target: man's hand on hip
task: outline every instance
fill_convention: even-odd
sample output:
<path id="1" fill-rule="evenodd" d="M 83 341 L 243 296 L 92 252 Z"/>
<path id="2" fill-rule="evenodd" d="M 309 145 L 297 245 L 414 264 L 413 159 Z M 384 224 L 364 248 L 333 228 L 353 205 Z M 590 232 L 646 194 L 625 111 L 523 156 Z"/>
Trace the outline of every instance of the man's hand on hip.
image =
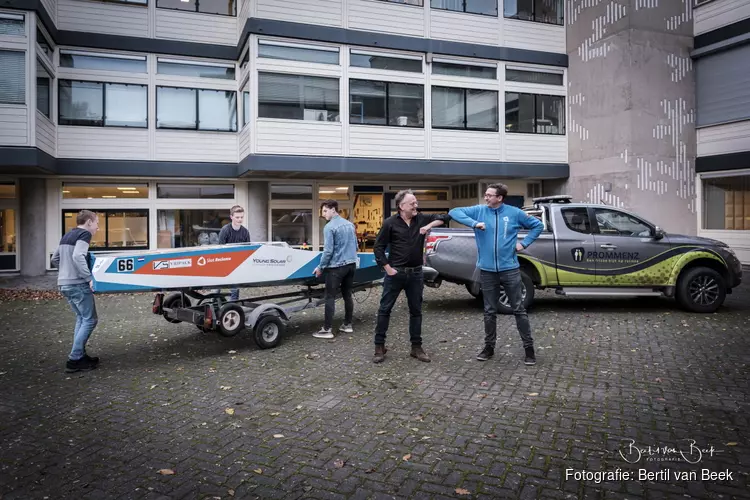
<path id="1" fill-rule="evenodd" d="M 475 226 L 474 228 L 477 229 L 481 230 L 485 230 L 486 226 L 484 222 L 478 222 Z"/>

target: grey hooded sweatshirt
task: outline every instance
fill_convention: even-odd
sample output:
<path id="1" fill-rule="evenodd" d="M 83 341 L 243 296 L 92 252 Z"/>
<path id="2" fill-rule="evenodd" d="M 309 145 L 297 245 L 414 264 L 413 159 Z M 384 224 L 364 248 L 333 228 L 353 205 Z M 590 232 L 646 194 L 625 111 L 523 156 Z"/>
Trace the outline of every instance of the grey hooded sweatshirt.
<path id="1" fill-rule="evenodd" d="M 92 279 L 87 259 L 89 247 L 92 235 L 88 230 L 77 227 L 64 235 L 61 240 L 59 246 L 55 251 L 51 259 L 52 266 L 59 269 L 58 278 L 58 286 L 87 283 Z"/>

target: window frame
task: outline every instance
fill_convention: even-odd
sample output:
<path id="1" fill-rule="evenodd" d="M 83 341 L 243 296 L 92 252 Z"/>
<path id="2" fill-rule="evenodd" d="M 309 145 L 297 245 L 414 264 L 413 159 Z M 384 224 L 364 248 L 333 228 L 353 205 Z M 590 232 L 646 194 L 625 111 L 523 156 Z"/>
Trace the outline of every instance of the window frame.
<path id="1" fill-rule="evenodd" d="M 537 0 L 532 0 L 532 15 L 534 19 L 523 19 L 518 17 L 505 15 L 505 11 L 503 8 L 503 17 L 506 19 L 510 19 L 518 21 L 527 22 L 532 22 L 546 25 L 555 26 L 565 26 L 565 5 L 563 2 L 562 9 L 562 15 L 560 23 L 552 22 L 537 20 L 536 15 L 536 5 Z"/>
<path id="2" fill-rule="evenodd" d="M 156 66 L 156 75 L 160 75 L 164 77 L 193 78 L 223 81 L 231 82 L 237 80 L 236 67 L 234 63 L 228 63 L 209 62 L 175 59 L 169 58 L 157 57 Z M 207 67 L 228 69 L 232 69 L 232 78 L 222 78 L 211 76 L 182 75 L 171 73 L 163 73 L 159 71 L 160 64 L 190 67 Z"/>
<path id="3" fill-rule="evenodd" d="M 46 65 L 41 58 L 37 57 L 37 64 L 41 66 L 44 72 L 44 76 L 41 76 L 37 70 L 36 81 L 36 109 L 51 121 L 52 121 L 54 83 L 56 79 L 51 73 Z M 47 113 L 39 109 L 39 80 L 48 80 L 48 96 L 47 94 L 48 109 Z"/>
<path id="4" fill-rule="evenodd" d="M 25 50 L 20 50 L 13 48 L 8 48 L 0 47 L 0 53 L 3 52 L 20 54 L 23 67 L 23 71 L 21 74 L 22 79 L 21 96 L 22 100 L 19 102 L 15 102 L 0 100 L 0 105 L 19 106 L 27 106 L 28 96 L 27 88 L 29 83 L 26 78 L 27 70 L 27 65 L 26 61 L 27 55 Z"/>
<path id="5" fill-rule="evenodd" d="M 595 228 L 593 223 L 592 225 L 592 218 L 593 214 L 589 207 L 583 206 L 574 206 L 572 207 L 562 207 L 560 211 L 560 215 L 563 220 L 566 229 L 576 234 L 591 235 L 595 234 L 596 231 L 598 231 L 598 223 Z M 588 223 L 588 232 L 582 231 L 577 230 L 571 227 L 568 220 L 564 214 L 568 211 L 574 211 L 576 210 L 580 210 L 584 212 Z"/>
<path id="6" fill-rule="evenodd" d="M 592 228 L 593 234 L 609 237 L 645 238 L 648 237 L 652 237 L 655 231 L 655 225 L 633 214 L 615 207 L 591 206 L 589 209 L 589 218 Z M 597 211 L 601 211 L 614 212 L 623 216 L 630 218 L 648 228 L 649 232 L 649 236 L 644 236 L 629 234 L 614 234 L 601 232 L 600 224 L 597 215 Z"/>
<path id="7" fill-rule="evenodd" d="M 301 122 L 305 122 L 314 121 L 320 123 L 339 124 L 343 124 L 342 113 L 341 98 L 342 76 L 313 75 L 308 73 L 294 73 L 280 72 L 272 70 L 259 70 L 256 72 L 257 80 L 257 93 L 256 102 L 257 104 L 256 115 L 259 119 L 266 120 L 277 120 Z M 338 115 L 336 120 L 328 120 L 322 121 L 304 119 L 304 101 L 297 101 L 298 107 L 303 110 L 303 118 L 297 118 L 261 116 L 261 94 L 260 89 L 261 75 L 279 75 L 288 77 L 322 79 L 337 81 L 337 103 L 338 107 L 337 111 Z M 330 111 L 321 109 L 315 111 L 324 111 L 328 112 Z"/>
<path id="8" fill-rule="evenodd" d="M 167 130 L 188 131 L 209 132 L 236 133 L 240 130 L 239 125 L 239 115 L 237 99 L 238 92 L 233 90 L 188 87 L 165 85 L 155 85 L 155 92 L 155 129 L 158 130 Z M 186 90 L 191 90 L 195 92 L 196 119 L 195 128 L 159 126 L 158 108 L 159 96 L 158 88 L 164 88 Z M 235 117 L 234 130 L 210 129 L 200 128 L 200 91 L 223 92 L 233 92 L 235 95 Z"/>
<path id="9" fill-rule="evenodd" d="M 27 17 L 23 14 L 17 14 L 5 12 L 0 12 L 0 19 L 5 19 L 13 21 L 20 21 L 23 28 L 21 34 L 4 34 L 0 35 L 0 36 L 18 38 L 23 38 L 28 36 L 27 33 L 28 29 Z"/>
<path id="10" fill-rule="evenodd" d="M 379 1 L 401 5 L 406 5 L 406 6 L 423 8 L 424 6 L 424 0 L 416 0 L 420 3 L 419 4 L 415 4 L 407 3 L 403 0 L 377 0 Z"/>
<path id="11" fill-rule="evenodd" d="M 90 80 L 76 80 L 64 78 L 57 78 L 58 88 L 57 124 L 64 126 L 83 126 L 103 128 L 148 129 L 149 117 L 148 84 L 113 82 L 106 82 Z M 77 82 L 91 84 L 97 84 L 102 86 L 102 109 L 101 124 L 89 123 L 85 124 L 81 123 L 63 123 L 63 120 L 68 120 L 61 116 L 62 108 L 60 104 L 60 87 L 63 82 Z M 146 114 L 145 125 L 107 125 L 106 122 L 107 117 L 106 112 L 107 95 L 106 88 L 107 85 L 119 85 L 141 87 L 146 89 Z"/>
<path id="12" fill-rule="evenodd" d="M 226 17 L 238 17 L 238 2 L 234 3 L 234 14 L 222 14 L 218 13 L 202 12 L 199 10 L 200 6 L 200 0 L 195 0 L 195 10 L 183 9 L 176 8 L 172 7 L 163 7 L 159 5 L 160 1 L 156 0 L 156 8 L 173 11 L 184 12 L 190 12 L 202 14 L 207 15 L 214 15 Z"/>
<path id="13" fill-rule="evenodd" d="M 425 66 L 424 57 L 420 55 L 415 55 L 397 54 L 382 52 L 362 50 L 350 47 L 348 57 L 348 68 L 358 68 L 354 71 L 364 70 L 365 71 L 376 71 L 393 72 L 414 75 L 425 75 Z M 375 68 L 368 66 L 360 66 L 352 64 L 352 56 L 364 56 L 381 57 L 385 59 L 416 61 L 420 62 L 420 71 L 412 71 L 399 69 Z"/>
<path id="14" fill-rule="evenodd" d="M 144 64 L 143 72 L 138 72 L 137 75 L 148 75 L 148 60 L 146 55 L 131 55 L 99 52 L 70 49 L 60 49 L 59 53 L 60 57 L 58 63 L 58 68 L 65 68 L 65 71 L 70 70 L 95 71 L 102 71 L 110 73 L 125 73 L 129 70 L 92 68 L 83 68 L 72 66 L 62 65 L 62 58 L 67 55 L 74 56 L 89 57 L 87 58 L 112 59 L 138 61 L 142 61 Z"/>
<path id="15" fill-rule="evenodd" d="M 542 94 L 530 92 L 526 92 L 510 91 L 506 90 L 505 93 L 506 98 L 508 94 L 517 94 L 519 97 L 519 114 L 520 112 L 520 95 L 529 95 L 534 97 L 534 107 L 533 114 L 534 120 L 532 132 L 522 131 L 513 131 L 507 129 L 507 98 L 505 103 L 506 105 L 504 114 L 506 127 L 504 132 L 511 134 L 527 134 L 534 135 L 557 136 L 567 136 L 567 126 L 566 122 L 567 116 L 564 114 L 567 113 L 566 106 L 566 96 L 553 94 Z M 541 132 L 536 132 L 537 122 L 537 97 L 543 97 L 553 97 L 562 99 L 562 108 L 564 115 L 559 121 L 562 132 L 555 133 Z"/>
<path id="16" fill-rule="evenodd" d="M 128 5 L 132 5 L 142 7 L 148 7 L 148 0 L 92 0 L 101 3 L 112 3 Z"/>
<path id="17" fill-rule="evenodd" d="M 463 10 L 457 10 L 441 7 L 436 7 L 432 5 L 432 0 L 430 0 L 430 9 L 433 10 L 452 12 L 465 13 L 463 14 L 478 15 L 488 17 L 492 17 L 499 18 L 500 10 L 500 0 L 495 0 L 496 7 L 496 14 L 487 14 L 475 12 L 470 12 L 466 11 L 466 0 L 461 0 L 462 2 Z"/>
<path id="18" fill-rule="evenodd" d="M 430 74 L 435 77 L 440 78 L 467 78 L 485 82 L 498 80 L 498 65 L 494 64 L 477 62 L 469 62 L 453 60 L 448 60 L 440 58 L 433 58 L 430 65 Z M 436 63 L 438 65 L 443 65 L 465 67 L 486 68 L 494 70 L 494 78 L 488 78 L 476 76 L 462 75 L 457 75 L 435 72 Z"/>
<path id="19" fill-rule="evenodd" d="M 564 71 L 557 71 L 549 69 L 544 69 L 524 67 L 519 67 L 510 65 L 506 65 L 504 71 L 504 81 L 513 85 L 542 85 L 557 88 L 565 88 L 565 75 Z M 509 71 L 515 72 L 554 75 L 560 76 L 562 82 L 558 84 L 536 82 L 532 81 L 516 80 L 508 80 L 508 73 Z"/>
<path id="20" fill-rule="evenodd" d="M 310 44 L 298 43 L 276 40 L 259 38 L 257 41 L 257 52 L 256 61 L 287 61 L 300 64 L 318 64 L 326 67 L 337 66 L 341 66 L 341 56 L 342 48 L 338 46 L 334 46 Z M 333 53 L 337 54 L 336 63 L 331 62 L 307 61 L 297 59 L 288 59 L 273 57 L 269 57 L 261 54 L 261 46 L 268 46 L 315 51 Z M 250 50 L 248 47 L 248 55 Z"/>
<path id="21" fill-rule="evenodd" d="M 97 214 L 101 213 L 105 214 L 104 221 L 99 220 L 100 226 L 99 231 L 102 231 L 105 236 L 105 247 L 90 247 L 88 251 L 93 252 L 138 251 L 150 249 L 151 239 L 151 231 L 150 208 L 112 208 L 102 209 L 89 207 L 88 209 Z M 110 213 L 116 213 L 118 212 L 145 213 L 146 221 L 146 246 L 141 245 L 128 247 L 110 247 L 109 242 L 108 225 Z M 61 226 L 62 234 L 66 234 L 65 221 L 66 212 L 76 214 L 85 208 L 61 208 Z"/>
<path id="22" fill-rule="evenodd" d="M 499 114 L 500 110 L 499 91 L 492 89 L 484 89 L 464 87 L 457 87 L 441 85 L 431 85 L 431 108 L 434 101 L 432 98 L 432 91 L 437 88 L 442 89 L 459 90 L 463 91 L 464 111 L 464 115 L 463 119 L 464 127 L 436 126 L 434 123 L 435 112 L 431 109 L 431 122 L 430 124 L 432 129 L 441 130 L 477 131 L 480 132 L 500 132 L 500 125 Z M 487 92 L 494 92 L 496 96 L 496 108 L 497 112 L 495 118 L 496 120 L 495 129 L 485 128 L 468 127 L 468 90 Z"/>
<path id="23" fill-rule="evenodd" d="M 349 125 L 387 127 L 400 128 L 425 129 L 424 113 L 425 99 L 425 85 L 423 84 L 388 81 L 375 80 L 358 78 L 349 78 L 348 87 L 349 91 L 348 102 Z M 351 81 L 368 82 L 385 84 L 385 115 L 385 124 L 360 123 L 351 121 L 352 89 Z M 390 84 L 399 85 L 407 85 L 422 88 L 422 125 L 390 125 Z"/>

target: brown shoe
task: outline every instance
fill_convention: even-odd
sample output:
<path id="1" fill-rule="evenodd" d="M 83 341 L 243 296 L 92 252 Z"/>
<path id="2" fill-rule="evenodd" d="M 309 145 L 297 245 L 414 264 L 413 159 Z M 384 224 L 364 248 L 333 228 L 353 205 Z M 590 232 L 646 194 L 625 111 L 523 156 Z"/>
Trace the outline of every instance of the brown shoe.
<path id="1" fill-rule="evenodd" d="M 375 348 L 375 353 L 373 359 L 373 363 L 381 363 L 384 361 L 387 350 L 384 345 L 376 345 Z"/>
<path id="2" fill-rule="evenodd" d="M 425 352 L 421 346 L 412 346 L 410 356 L 415 358 L 423 362 L 431 362 L 431 360 Z"/>

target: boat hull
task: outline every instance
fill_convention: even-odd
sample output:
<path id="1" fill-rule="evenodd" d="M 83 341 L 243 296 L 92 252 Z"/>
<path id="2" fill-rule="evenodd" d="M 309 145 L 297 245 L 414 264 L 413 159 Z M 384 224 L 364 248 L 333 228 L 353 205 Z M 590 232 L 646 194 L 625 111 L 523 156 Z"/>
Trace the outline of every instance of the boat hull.
<path id="1" fill-rule="evenodd" d="M 206 246 L 137 252 L 89 254 L 95 293 L 128 293 L 132 292 L 211 288 L 276 286 L 281 285 L 320 285 L 324 280 L 315 277 L 312 272 L 318 266 L 322 253 L 269 244 L 236 244 L 234 245 Z M 354 283 L 372 282 L 381 279 L 384 275 L 371 253 L 359 253 Z"/>

